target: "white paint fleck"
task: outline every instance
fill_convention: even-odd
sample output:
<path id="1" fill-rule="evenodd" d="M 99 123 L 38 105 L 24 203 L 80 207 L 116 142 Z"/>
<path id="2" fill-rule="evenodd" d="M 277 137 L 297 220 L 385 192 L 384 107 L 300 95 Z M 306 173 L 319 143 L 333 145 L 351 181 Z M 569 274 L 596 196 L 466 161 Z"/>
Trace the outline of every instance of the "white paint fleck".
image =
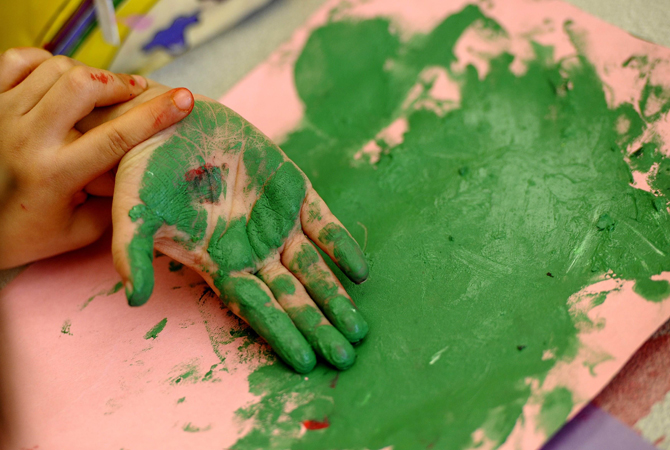
<path id="1" fill-rule="evenodd" d="M 447 350 L 448 350 L 449 346 L 447 346 L 445 347 L 434 354 L 431 359 L 429 363 L 429 365 L 432 365 L 439 360 L 442 354 Z"/>

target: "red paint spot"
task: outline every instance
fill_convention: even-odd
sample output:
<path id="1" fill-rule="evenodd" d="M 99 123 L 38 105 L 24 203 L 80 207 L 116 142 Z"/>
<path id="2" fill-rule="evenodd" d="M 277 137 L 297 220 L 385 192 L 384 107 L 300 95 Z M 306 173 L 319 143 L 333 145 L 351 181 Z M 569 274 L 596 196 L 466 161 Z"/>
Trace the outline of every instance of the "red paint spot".
<path id="1" fill-rule="evenodd" d="M 155 120 L 154 125 L 155 128 L 161 128 L 163 119 L 166 116 L 164 115 L 166 114 L 162 113 L 158 115 Z"/>
<path id="2" fill-rule="evenodd" d="M 328 428 L 330 424 L 329 423 L 328 418 L 326 418 L 322 421 L 312 420 L 306 420 L 301 423 L 306 427 L 307 430 L 318 430 Z"/>
<path id="3" fill-rule="evenodd" d="M 27 207 L 23 204 L 20 205 L 23 210 L 27 210 Z"/>
<path id="4" fill-rule="evenodd" d="M 107 76 L 107 75 L 103 73 L 100 73 L 96 74 L 91 74 L 91 79 L 94 80 L 98 81 L 104 84 L 107 84 L 110 79 L 113 81 L 113 77 L 111 75 Z"/>
<path id="5" fill-rule="evenodd" d="M 129 84 L 130 82 L 131 86 L 135 86 L 136 84 L 135 80 L 131 78 L 130 77 Z"/>
<path id="6" fill-rule="evenodd" d="M 200 178 L 206 173 L 210 171 L 213 167 L 211 164 L 208 163 L 203 166 L 201 166 L 197 168 L 189 170 L 185 175 L 185 180 L 190 182 L 191 181 L 195 180 L 196 178 Z"/>
<path id="7" fill-rule="evenodd" d="M 331 382 L 330 385 L 331 388 L 335 388 L 339 379 L 339 371 Z"/>
<path id="8" fill-rule="evenodd" d="M 653 442 L 654 447 L 655 446 L 659 446 L 665 439 L 665 436 L 661 436 Z"/>

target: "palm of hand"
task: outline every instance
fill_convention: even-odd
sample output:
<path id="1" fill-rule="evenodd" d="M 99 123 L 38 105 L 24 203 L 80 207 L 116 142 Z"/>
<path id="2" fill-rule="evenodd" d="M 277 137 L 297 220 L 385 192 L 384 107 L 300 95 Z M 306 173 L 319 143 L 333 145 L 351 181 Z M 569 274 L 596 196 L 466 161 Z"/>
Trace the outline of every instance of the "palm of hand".
<path id="1" fill-rule="evenodd" d="M 269 139 L 236 113 L 215 102 L 197 101 L 191 115 L 167 133 L 133 150 L 119 165 L 114 203 L 114 250 L 117 267 L 124 278 L 131 280 L 127 293 L 130 305 L 140 305 L 147 301 L 153 289 L 153 252 L 155 248 L 199 272 L 232 311 L 250 324 L 288 364 L 300 372 L 310 371 L 316 362 L 314 350 L 337 368 L 349 368 L 356 358 L 350 342 L 359 342 L 367 332 L 367 324 L 307 236 L 330 256 L 354 282 L 363 282 L 367 276 L 367 267 L 360 248 L 311 187 L 308 179 Z"/>

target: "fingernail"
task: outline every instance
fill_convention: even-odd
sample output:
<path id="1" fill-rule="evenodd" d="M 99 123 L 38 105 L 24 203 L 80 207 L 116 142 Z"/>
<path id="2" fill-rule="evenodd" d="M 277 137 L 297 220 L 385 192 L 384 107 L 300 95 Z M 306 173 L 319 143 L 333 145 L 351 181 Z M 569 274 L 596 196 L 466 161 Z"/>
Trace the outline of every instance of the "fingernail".
<path id="1" fill-rule="evenodd" d="M 339 295 L 328 301 L 324 311 L 333 324 L 345 337 L 350 343 L 356 343 L 360 341 L 367 335 L 369 328 L 367 323 L 360 313 L 347 297 Z"/>
<path id="2" fill-rule="evenodd" d="M 184 88 L 180 88 L 173 93 L 172 97 L 173 101 L 177 107 L 179 109 L 183 111 L 190 111 L 193 105 L 193 97 L 190 91 Z"/>
<path id="3" fill-rule="evenodd" d="M 340 370 L 346 370 L 352 366 L 356 359 L 356 354 L 354 349 L 347 339 L 335 328 L 331 325 L 322 325 L 317 328 L 316 332 L 315 347 L 320 354 L 331 364 L 336 368 Z"/>
<path id="4" fill-rule="evenodd" d="M 144 77 L 137 75 L 131 75 L 132 78 L 141 88 L 146 89 L 148 84 L 146 79 Z"/>
<path id="5" fill-rule="evenodd" d="M 129 299 L 132 297 L 133 291 L 133 286 L 132 282 L 128 281 L 124 284 L 125 288 L 126 297 Z"/>

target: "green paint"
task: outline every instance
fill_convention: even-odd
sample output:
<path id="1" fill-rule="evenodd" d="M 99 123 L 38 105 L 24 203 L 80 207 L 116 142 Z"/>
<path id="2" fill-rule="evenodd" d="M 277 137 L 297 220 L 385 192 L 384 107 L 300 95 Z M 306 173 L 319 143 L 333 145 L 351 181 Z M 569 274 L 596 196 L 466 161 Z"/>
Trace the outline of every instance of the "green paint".
<path id="1" fill-rule="evenodd" d="M 102 291 L 88 298 L 80 307 L 80 311 L 81 311 L 87 307 L 97 296 L 104 295 L 108 295 L 106 296 L 112 295 L 120 291 L 123 286 L 123 282 L 119 281 L 113 287 L 106 291 Z"/>
<path id="2" fill-rule="evenodd" d="M 175 272 L 181 270 L 184 266 L 183 264 L 176 261 L 170 261 L 169 264 L 169 271 L 171 272 Z"/>
<path id="3" fill-rule="evenodd" d="M 368 324 L 357 309 L 349 299 L 338 293 L 338 288 L 328 272 L 318 267 L 319 256 L 312 244 L 304 243 L 289 264 L 289 269 L 293 272 L 301 275 L 304 286 L 307 291 L 316 304 L 320 306 L 324 314 L 330 321 L 350 342 L 355 343 L 361 341 L 366 335 L 368 331 Z"/>
<path id="4" fill-rule="evenodd" d="M 315 307 L 307 305 L 300 307 L 291 309 L 287 312 L 296 326 L 303 334 L 318 354 L 337 369 L 341 370 L 345 370 L 351 367 L 354 363 L 356 359 L 356 355 L 355 351 L 347 339 L 336 328 L 331 325 L 321 324 L 322 316 Z"/>
<path id="5" fill-rule="evenodd" d="M 566 388 L 560 387 L 555 389 L 546 395 L 543 402 L 539 417 L 539 423 L 546 433 L 548 437 L 552 436 L 566 421 L 572 409 L 573 405 L 572 393 Z"/>
<path id="6" fill-rule="evenodd" d="M 659 150 L 659 145 L 655 142 L 647 142 L 642 145 L 630 155 L 631 168 L 645 173 L 649 171 L 654 163 L 659 163 L 662 159 L 662 155 Z"/>
<path id="7" fill-rule="evenodd" d="M 316 353 L 332 365 L 341 370 L 345 370 L 352 366 L 357 356 L 352 346 L 338 330 L 329 324 L 322 324 L 323 316 L 318 309 L 310 305 L 301 306 L 288 308 L 286 311 L 298 330 L 303 334 Z M 285 296 L 289 296 L 295 294 L 297 280 L 287 274 L 277 275 L 272 281 L 267 283 L 276 299 L 280 300 Z"/>
<path id="8" fill-rule="evenodd" d="M 177 404 L 183 403 L 185 401 L 185 397 L 182 397 L 177 400 Z"/>
<path id="9" fill-rule="evenodd" d="M 300 373 L 306 373 L 312 370 L 317 362 L 314 353 L 303 336 L 285 313 L 273 305 L 269 296 L 260 286 L 260 282 L 250 277 L 220 277 L 215 279 L 215 283 L 222 294 L 222 299 L 225 305 L 236 304 L 241 314 L 253 329 L 257 331 L 272 347 L 283 360 Z"/>
<path id="10" fill-rule="evenodd" d="M 183 431 L 193 433 L 198 432 L 202 432 L 207 431 L 211 429 L 211 425 L 206 426 L 208 427 L 201 428 L 193 425 L 189 422 L 183 426 Z"/>
<path id="11" fill-rule="evenodd" d="M 648 80 L 642 93 L 639 103 L 639 107 L 645 120 L 649 122 L 657 121 L 659 119 L 670 110 L 670 91 L 659 85 L 654 85 Z"/>
<path id="12" fill-rule="evenodd" d="M 178 125 L 175 133 L 156 150 L 151 153 L 141 185 L 140 198 L 143 203 L 134 207 L 130 212 L 131 219 L 139 224 L 128 250 L 131 265 L 133 289 L 127 295 L 131 305 L 141 305 L 147 301 L 153 289 L 153 236 L 162 225 L 174 226 L 184 236 L 178 241 L 189 250 L 203 240 L 207 224 L 207 204 L 220 202 L 226 190 L 229 168 L 216 166 L 211 163 L 213 156 L 220 153 L 239 154 L 244 139 L 258 139 L 260 133 L 235 113 L 216 103 L 197 101 L 190 115 Z M 207 135 L 217 134 L 230 137 L 226 140 L 206 139 Z"/>
<path id="13" fill-rule="evenodd" d="M 72 336 L 73 335 L 70 330 L 71 326 L 71 322 L 70 319 L 66 319 L 63 324 L 61 328 L 61 333 L 64 334 Z"/>
<path id="14" fill-rule="evenodd" d="M 595 370 L 597 366 L 607 361 L 614 360 L 614 357 L 608 354 L 602 354 L 595 357 L 591 357 L 591 361 L 586 361 L 582 364 L 588 368 L 591 376 L 596 377 L 597 375 Z"/>
<path id="15" fill-rule="evenodd" d="M 648 300 L 654 302 L 661 302 L 670 296 L 670 283 L 666 280 L 637 279 L 633 289 L 636 293 Z"/>
<path id="16" fill-rule="evenodd" d="M 165 318 L 162 320 L 153 327 L 144 335 L 144 339 L 155 339 L 158 335 L 164 328 L 167 322 L 167 318 Z"/>
<path id="17" fill-rule="evenodd" d="M 216 261 L 222 274 L 234 271 L 241 271 L 245 269 L 253 267 L 253 253 L 246 229 L 246 221 L 244 217 L 232 221 L 227 228 L 226 223 L 222 218 L 219 218 L 207 250 L 212 259 Z"/>
<path id="18" fill-rule="evenodd" d="M 247 232 L 251 246 L 257 259 L 262 260 L 268 257 L 271 251 L 275 250 L 283 244 L 289 233 L 296 225 L 306 190 L 304 177 L 297 167 L 291 162 L 286 162 L 280 166 L 266 184 L 251 213 L 247 227 Z"/>
<path id="19" fill-rule="evenodd" d="M 218 362 L 217 364 L 213 364 L 210 368 L 210 369 L 203 377 L 201 381 L 212 381 L 213 377 L 213 373 L 214 369 L 218 366 Z"/>
<path id="20" fill-rule="evenodd" d="M 89 297 L 80 307 L 80 311 L 81 311 L 87 307 L 96 297 L 98 295 L 96 295 Z"/>
<path id="21" fill-rule="evenodd" d="M 312 202 L 307 205 L 308 210 L 307 211 L 308 217 L 307 222 L 311 223 L 315 221 L 321 221 L 323 218 L 321 212 L 319 203 L 315 202 Z"/>
<path id="22" fill-rule="evenodd" d="M 608 214 L 603 214 L 598 220 L 596 224 L 597 229 L 601 231 L 605 231 L 605 230 L 610 232 L 614 230 L 616 223 Z"/>
<path id="23" fill-rule="evenodd" d="M 601 292 L 594 297 L 591 302 L 591 306 L 592 308 L 600 305 L 604 303 L 608 294 L 608 292 Z"/>
<path id="24" fill-rule="evenodd" d="M 300 213 L 306 193 L 306 181 L 304 175 L 291 161 L 287 161 L 279 148 L 241 117 L 218 103 L 197 101 L 191 114 L 177 125 L 174 133 L 150 153 L 139 191 L 141 202 L 130 210 L 129 217 L 138 225 L 128 249 L 133 285 L 126 290 L 130 305 L 141 305 L 147 301 L 153 290 L 153 257 L 154 235 L 165 225 L 177 228 L 173 239 L 189 251 L 205 248 L 211 260 L 200 269 L 210 274 L 224 301 L 266 339 L 283 359 L 298 371 L 308 371 L 315 365 L 315 355 L 286 314 L 269 303 L 270 298 L 252 278 L 239 277 L 239 272 L 255 273 L 283 246 L 290 233 L 300 226 Z M 236 217 L 208 217 L 208 204 L 219 204 L 227 194 L 227 177 L 232 171 L 242 178 L 238 191 L 233 193 L 235 201 L 253 200 L 247 212 L 238 212 Z M 205 240 L 207 225 L 216 220 L 209 242 Z M 225 156 L 231 164 L 239 164 L 239 168 L 215 163 Z M 170 263 L 170 270 L 175 271 L 182 267 Z M 347 248 L 345 257 L 354 250 Z"/>
<path id="25" fill-rule="evenodd" d="M 307 174 L 316 189 L 343 223 L 364 223 L 369 231 L 366 253 L 372 273 L 367 283 L 358 286 L 341 276 L 344 287 L 357 300 L 373 331 L 357 349 L 358 361 L 332 385 L 337 372 L 320 364 L 306 379 L 278 364 L 261 367 L 249 376 L 250 391 L 260 399 L 237 413 L 241 419 L 253 420 L 251 431 L 237 442 L 234 449 L 392 448 L 399 450 L 434 448 L 463 449 L 473 447 L 472 433 L 481 428 L 496 445 L 505 441 L 532 395 L 526 379 L 542 381 L 557 363 L 574 357 L 578 349 L 577 329 L 567 299 L 609 273 L 618 279 L 643 280 L 670 268 L 670 219 L 663 206 L 670 191 L 670 160 L 660 155 L 659 173 L 651 183 L 664 197 L 659 205 L 653 194 L 632 188 L 625 147 L 640 137 L 648 125 L 629 103 L 612 109 L 607 106 L 603 85 L 589 62 L 582 56 L 555 64 L 541 47 L 523 75 L 512 74 L 509 54 L 490 59 L 490 73 L 481 78 L 473 67 L 451 77 L 460 85 L 461 105 L 440 116 L 429 110 L 403 110 L 402 103 L 424 68 L 437 65 L 449 72 L 456 40 L 470 26 L 497 28 L 472 6 L 446 19 L 434 32 L 400 41 L 384 19 L 331 22 L 313 31 L 295 65 L 295 85 L 306 110 L 302 127 L 290 133 L 281 148 Z M 404 142 L 385 151 L 376 165 L 353 163 L 353 155 L 401 115 L 408 119 Z M 565 421 L 572 405 L 571 392 L 560 388 L 545 398 L 541 422 L 545 431 L 552 432 Z M 306 286 L 311 295 L 336 295 L 332 284 L 319 272 L 308 275 Z M 305 271 L 319 254 L 305 247 L 290 264 L 291 271 Z M 330 427 L 300 435 L 301 420 L 319 420 L 328 416 Z M 602 231 L 596 226 L 605 213 L 616 226 L 604 220 Z M 548 350 L 554 357 L 542 360 Z"/>
<path id="26" fill-rule="evenodd" d="M 282 274 L 274 278 L 271 282 L 267 283 L 276 298 L 282 295 L 291 295 L 295 293 L 295 288 L 294 279 L 290 275 L 286 274 Z"/>
<path id="27" fill-rule="evenodd" d="M 274 145 L 268 145 L 263 147 L 254 147 L 245 152 L 243 156 L 243 160 L 249 180 L 245 190 L 247 191 L 254 190 L 259 193 L 263 186 L 271 175 L 279 168 L 283 161 L 283 156 Z"/>
<path id="28" fill-rule="evenodd" d="M 200 374 L 199 368 L 197 360 L 193 360 L 193 361 L 175 366 L 171 372 L 171 373 L 176 374 L 169 379 L 169 383 L 172 385 L 177 385 L 191 383 L 196 383 L 200 378 L 199 374 Z"/>
<path id="29" fill-rule="evenodd" d="M 320 231 L 318 239 L 324 244 L 334 246 L 334 251 L 335 261 L 345 274 L 355 283 L 361 283 L 367 279 L 369 272 L 362 250 L 346 230 L 342 227 L 331 222 Z"/>
<path id="30" fill-rule="evenodd" d="M 123 282 L 119 281 L 108 291 L 106 295 L 109 295 L 107 296 L 114 294 L 118 292 L 122 289 L 123 285 Z"/>
<path id="31" fill-rule="evenodd" d="M 126 294 L 128 301 L 131 306 L 139 306 L 146 303 L 152 292 L 154 284 L 153 257 L 154 236 L 162 224 L 161 220 L 148 208 L 144 205 L 135 205 L 128 214 L 133 222 L 141 221 L 131 242 L 128 247 L 128 254 L 130 262 L 132 276 L 131 287 L 126 287 Z"/>

